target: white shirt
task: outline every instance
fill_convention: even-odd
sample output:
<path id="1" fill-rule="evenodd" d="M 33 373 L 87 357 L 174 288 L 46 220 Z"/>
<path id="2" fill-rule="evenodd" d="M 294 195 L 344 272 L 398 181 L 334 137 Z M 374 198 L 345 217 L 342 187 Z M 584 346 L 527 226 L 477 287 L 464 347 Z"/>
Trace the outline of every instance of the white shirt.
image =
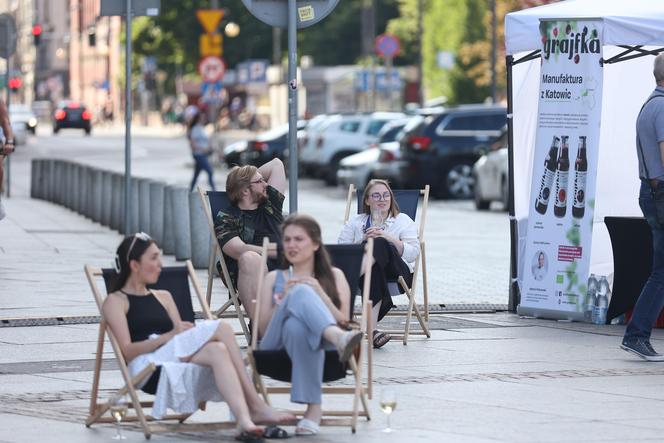
<path id="1" fill-rule="evenodd" d="M 402 260 L 406 263 L 412 272 L 414 267 L 414 263 L 420 252 L 417 230 L 415 223 L 409 216 L 403 213 L 399 213 L 396 217 L 389 216 L 385 222 L 387 232 L 393 235 L 403 242 L 403 252 L 401 256 Z M 338 243 L 343 244 L 348 244 L 361 243 L 364 239 L 364 228 L 366 225 L 369 214 L 359 214 L 349 219 L 349 220 L 343 227 L 338 239 Z"/>
<path id="2" fill-rule="evenodd" d="M 200 124 L 195 124 L 191 129 L 189 136 L 191 146 L 193 153 L 198 154 L 205 154 L 209 152 L 210 146 L 209 138 L 206 132 L 204 127 Z"/>

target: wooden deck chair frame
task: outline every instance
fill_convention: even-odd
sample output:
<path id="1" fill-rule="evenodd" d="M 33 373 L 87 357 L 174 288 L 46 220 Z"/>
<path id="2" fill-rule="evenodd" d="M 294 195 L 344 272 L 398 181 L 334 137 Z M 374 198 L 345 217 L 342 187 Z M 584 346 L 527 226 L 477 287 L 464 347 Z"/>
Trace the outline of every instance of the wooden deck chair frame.
<path id="1" fill-rule="evenodd" d="M 370 306 L 366 297 L 362 297 L 362 306 L 361 329 L 364 333 L 360 349 L 359 359 L 352 355 L 348 363 L 356 384 L 352 387 L 342 386 L 323 386 L 323 394 L 353 394 L 352 410 L 329 410 L 323 409 L 320 426 L 350 426 L 352 433 L 356 432 L 358 416 L 363 416 L 370 420 L 370 414 L 367 395 L 372 390 L 372 344 L 369 339 L 372 328 Z M 270 404 L 269 394 L 290 394 L 290 387 L 284 386 L 266 387 L 262 381 L 261 374 L 258 373 L 252 351 L 257 348 L 258 322 L 253 322 L 252 327 L 252 341 L 247 353 L 257 390 L 262 394 L 266 402 Z M 369 291 L 370 287 L 371 267 L 371 259 L 373 252 L 373 241 L 371 240 L 365 246 L 364 272 L 367 277 L 364 281 L 363 291 Z M 361 371 L 364 352 L 366 352 L 368 359 L 367 363 L 368 369 L 366 384 L 363 384 Z M 254 311 L 255 319 L 260 315 L 261 303 L 257 301 Z M 268 241 L 265 237 L 263 245 L 263 257 L 267 257 Z M 258 294 L 262 291 L 264 276 L 260 276 L 258 287 Z M 297 415 L 302 416 L 304 411 L 290 411 Z M 358 408 L 362 403 L 362 411 Z M 361 349 L 366 346 L 366 351 Z"/>
<path id="2" fill-rule="evenodd" d="M 134 377 L 130 375 L 127 364 L 116 339 L 103 317 L 102 306 L 104 299 L 95 281 L 103 276 L 102 269 L 84 265 L 85 272 L 101 316 L 99 328 L 93 377 L 89 414 L 85 422 L 86 428 L 96 423 L 115 423 L 114 418 L 105 416 L 110 407 L 110 400 L 103 403 L 98 403 L 99 383 L 101 374 L 102 356 L 104 348 L 104 338 L 107 333 L 125 384 L 110 397 L 128 394 L 130 398 L 129 407 L 135 410 L 135 415 L 128 412 L 123 421 L 128 422 L 138 422 L 146 439 L 150 439 L 151 435 L 155 433 L 181 432 L 188 431 L 199 432 L 217 429 L 231 429 L 236 426 L 236 422 L 194 423 L 183 423 L 191 414 L 169 414 L 158 420 L 146 414 L 144 408 L 149 408 L 153 406 L 153 401 L 140 401 L 135 385 L 150 376 L 157 368 L 153 363 Z M 188 273 L 188 277 L 199 301 L 203 314 L 207 320 L 214 318 L 204 298 L 192 264 L 188 259 L 185 264 Z M 204 410 L 206 404 L 202 403 L 200 408 Z M 174 420 L 178 423 L 167 423 Z"/>
<path id="3" fill-rule="evenodd" d="M 216 259 L 219 257 L 223 279 L 229 292 L 229 300 L 224 303 L 218 310 L 214 311 L 214 315 L 218 318 L 237 318 L 242 329 L 242 333 L 249 344 L 250 338 L 250 333 L 239 299 L 238 292 L 233 283 L 221 248 L 216 238 L 214 223 L 214 217 L 209 199 L 209 192 L 222 192 L 220 191 L 204 191 L 200 186 L 197 188 L 201 200 L 202 206 L 205 212 L 209 227 L 211 236 L 210 253 L 208 268 L 208 278 L 206 292 L 206 300 L 209 307 L 211 301 L 213 281 L 216 269 Z M 236 313 L 226 312 L 232 305 Z"/>
<path id="4" fill-rule="evenodd" d="M 430 187 L 427 184 L 419 193 L 423 196 L 422 207 L 420 213 L 420 221 L 418 229 L 418 237 L 420 245 L 420 253 L 415 262 L 413 272 L 412 287 L 408 286 L 403 277 L 399 276 L 398 283 L 409 301 L 406 313 L 392 311 L 386 315 L 395 316 L 405 316 L 406 320 L 405 325 L 403 330 L 384 330 L 395 338 L 402 338 L 403 345 L 407 345 L 408 339 L 410 335 L 425 335 L 428 339 L 431 336 L 428 324 L 429 319 L 428 294 L 428 281 L 426 261 L 426 246 L 424 237 L 424 233 L 427 215 L 428 203 Z M 349 220 L 353 197 L 356 194 L 356 200 L 359 200 L 356 187 L 351 183 L 348 190 L 344 220 L 344 224 Z M 422 314 L 415 300 L 417 278 L 420 267 L 422 271 L 423 299 L 423 312 Z M 414 314 L 420 326 L 421 330 L 411 330 L 411 322 L 413 313 Z"/>

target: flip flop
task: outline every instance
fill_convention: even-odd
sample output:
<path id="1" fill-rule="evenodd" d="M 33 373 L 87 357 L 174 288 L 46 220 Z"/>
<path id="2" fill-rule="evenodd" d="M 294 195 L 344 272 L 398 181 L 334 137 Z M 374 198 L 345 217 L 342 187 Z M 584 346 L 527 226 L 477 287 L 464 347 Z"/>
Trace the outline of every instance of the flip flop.
<path id="1" fill-rule="evenodd" d="M 382 347 L 386 344 L 392 339 L 391 335 L 385 333 L 385 332 L 377 330 L 374 330 L 373 335 L 373 345 L 374 349 L 378 349 Z"/>
<path id="2" fill-rule="evenodd" d="M 278 426 L 274 425 L 266 426 L 263 436 L 266 439 L 285 439 L 291 436 L 283 429 Z"/>
<path id="3" fill-rule="evenodd" d="M 243 442 L 253 443 L 257 443 L 264 442 L 264 440 L 262 434 L 260 433 L 251 432 L 247 431 L 243 431 L 238 435 L 235 436 L 235 440 Z"/>
<path id="4" fill-rule="evenodd" d="M 298 423 L 295 430 L 295 436 L 309 436 L 318 435 L 320 428 L 319 424 L 311 420 L 304 418 L 302 418 Z"/>

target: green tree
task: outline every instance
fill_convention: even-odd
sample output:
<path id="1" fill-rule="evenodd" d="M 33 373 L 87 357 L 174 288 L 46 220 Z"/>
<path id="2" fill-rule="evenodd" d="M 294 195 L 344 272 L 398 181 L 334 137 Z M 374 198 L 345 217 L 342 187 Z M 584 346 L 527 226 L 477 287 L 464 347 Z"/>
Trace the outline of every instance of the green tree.
<path id="1" fill-rule="evenodd" d="M 450 80 L 451 86 L 450 102 L 455 104 L 481 102 L 490 94 L 491 77 L 489 53 L 491 49 L 491 44 L 487 37 L 487 33 L 483 21 L 487 11 L 486 0 L 468 0 L 466 13 L 463 28 L 462 42 L 458 50 L 455 65 L 452 71 Z"/>

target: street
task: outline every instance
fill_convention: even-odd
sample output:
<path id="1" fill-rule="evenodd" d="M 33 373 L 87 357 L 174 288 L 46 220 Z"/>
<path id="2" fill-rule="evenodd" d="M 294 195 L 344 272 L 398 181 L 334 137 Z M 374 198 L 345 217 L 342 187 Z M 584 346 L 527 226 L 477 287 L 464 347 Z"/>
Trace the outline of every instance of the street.
<path id="1" fill-rule="evenodd" d="M 509 226 L 506 213 L 498 210 L 477 212 L 472 201 L 447 201 L 430 199 L 425 233 L 430 304 L 462 305 L 479 304 L 507 305 L 508 297 L 509 261 Z M 71 130 L 53 136 L 46 125 L 39 128 L 37 137 L 29 137 L 27 145 L 20 147 L 12 157 L 11 171 L 12 183 L 12 198 L 29 198 L 30 158 L 64 158 L 106 169 L 120 172 L 124 170 L 124 135 L 120 127 L 108 128 L 96 127 L 91 136 L 84 136 L 83 131 Z M 149 178 L 187 187 L 191 179 L 193 162 L 182 130 L 179 126 L 148 128 L 137 127 L 132 138 L 132 175 Z M 342 225 L 347 189 L 327 187 L 319 180 L 301 178 L 298 182 L 298 203 L 300 212 L 312 214 L 322 225 L 324 242 L 334 243 Z M 223 189 L 227 168 L 216 165 L 215 180 L 219 189 Z M 222 135 L 226 143 L 248 134 L 243 131 L 233 131 Z M 422 284 L 418 285 L 418 299 L 421 303 Z M 199 178 L 199 184 L 206 185 L 204 173 Z"/>

